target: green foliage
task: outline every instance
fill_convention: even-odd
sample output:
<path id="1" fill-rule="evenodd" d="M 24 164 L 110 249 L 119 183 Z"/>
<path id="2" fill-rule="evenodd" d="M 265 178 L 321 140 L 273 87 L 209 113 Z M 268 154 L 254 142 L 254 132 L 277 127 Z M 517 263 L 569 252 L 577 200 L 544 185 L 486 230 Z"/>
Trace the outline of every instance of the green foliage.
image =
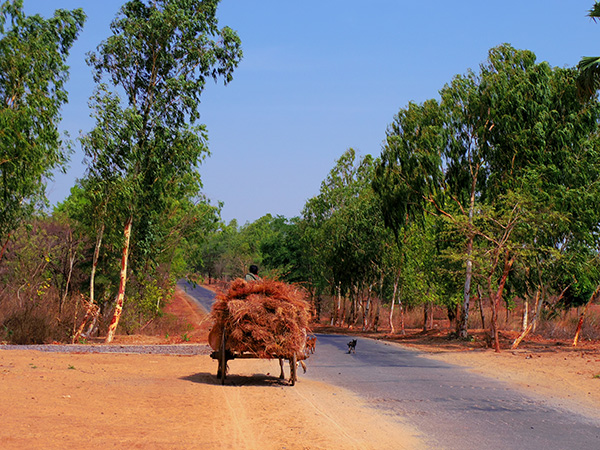
<path id="1" fill-rule="evenodd" d="M 357 159 L 354 149 L 348 149 L 338 160 L 326 179 L 321 185 L 320 193 L 307 202 L 303 211 L 302 232 L 307 273 L 312 290 L 320 292 L 326 289 L 333 294 L 339 290 L 341 295 L 351 295 L 353 299 L 350 320 L 354 321 L 360 307 L 365 315 L 370 305 L 370 293 L 375 288 L 382 294 L 384 289 L 381 283 L 389 274 L 390 267 L 385 264 L 393 259 L 392 234 L 385 228 L 383 217 L 378 200 L 374 194 L 371 184 L 376 163 L 370 155 Z"/>
<path id="2" fill-rule="evenodd" d="M 573 69 L 553 68 L 546 63 L 537 63 L 534 53 L 515 49 L 506 44 L 490 50 L 488 58 L 477 71 L 457 76 L 441 90 L 441 104 L 431 100 L 419 105 L 412 103 L 398 113 L 388 131 L 380 162 L 376 168 L 373 187 L 381 201 L 386 225 L 394 231 L 400 249 L 406 256 L 416 247 L 418 263 L 402 265 L 403 274 L 413 274 L 402 280 L 409 296 L 412 289 L 420 293 L 441 292 L 447 299 L 451 292 L 442 285 L 456 287 L 461 266 L 465 274 L 464 302 L 468 301 L 473 284 L 485 286 L 490 299 L 501 293 L 507 269 L 511 275 L 508 285 L 514 295 L 528 297 L 541 290 L 564 304 L 579 304 L 599 282 L 597 267 L 600 214 L 593 205 L 600 204 L 597 128 L 600 112 L 597 101 L 578 102 L 576 83 L 577 73 Z M 443 219 L 431 253 L 424 246 L 428 237 L 426 213 Z M 436 278 L 426 279 L 425 261 L 435 264 L 444 261 Z M 416 244 L 408 238 L 409 230 L 421 239 Z"/>
<path id="3" fill-rule="evenodd" d="M 90 230 L 106 229 L 106 244 L 115 249 L 120 249 L 122 240 L 118 230 L 130 219 L 133 223 L 130 264 L 143 292 L 153 276 L 161 278 L 160 286 L 171 278 L 168 273 L 181 277 L 189 269 L 182 252 L 189 251 L 199 264 L 197 246 L 205 239 L 202 235 L 214 229 L 219 209 L 210 206 L 200 195 L 201 181 L 196 169 L 208 153 L 206 127 L 198 124 L 200 98 L 208 78 L 221 78 L 228 84 L 242 56 L 239 37 L 228 27 L 219 29 L 216 14 L 218 0 L 161 0 L 150 2 L 134 0 L 125 4 L 111 25 L 113 35 L 99 45 L 97 52 L 89 54 L 88 63 L 93 69 L 98 88 L 91 102 L 96 122 L 96 127 L 81 139 L 88 161 L 87 179 L 83 184 L 94 221 L 90 225 Z M 145 311 L 148 305 L 138 305 Z"/>
<path id="4" fill-rule="evenodd" d="M 260 241 L 260 248 L 262 263 L 265 269 L 273 273 L 278 274 L 278 277 L 289 282 L 301 282 L 306 280 L 307 276 L 302 244 L 301 228 L 299 226 L 300 218 L 295 218 L 288 220 L 281 216 L 276 216 L 271 223 L 271 229 L 273 232 Z"/>
<path id="5" fill-rule="evenodd" d="M 440 191 L 443 174 L 442 167 L 442 152 L 445 141 L 442 118 L 438 103 L 434 100 L 430 100 L 421 105 L 411 103 L 397 114 L 386 132 L 386 144 L 382 152 L 381 159 L 377 165 L 373 182 L 373 188 L 381 200 L 381 206 L 385 223 L 395 234 L 409 221 L 422 216 L 425 205 L 429 197 L 437 195 Z"/>
<path id="6" fill-rule="evenodd" d="M 577 80 L 577 85 L 579 97 L 583 100 L 588 100 L 596 97 L 597 92 L 600 88 L 600 57 L 583 57 L 578 64 L 579 76 Z M 588 15 L 590 17 L 595 21 L 600 17 L 600 2 L 595 2 L 591 10 L 589 10 Z"/>
<path id="7" fill-rule="evenodd" d="M 72 11 L 57 10 L 52 18 L 46 20 L 38 15 L 24 16 L 22 0 L 8 0 L 0 4 L 0 131 L 0 238 L 3 242 L 21 219 L 32 213 L 37 204 L 45 202 L 44 183 L 55 169 L 63 167 L 67 160 L 67 151 L 57 129 L 60 118 L 60 108 L 67 100 L 67 93 L 64 88 L 68 75 L 67 58 L 71 47 L 82 28 L 86 16 L 80 8 Z"/>

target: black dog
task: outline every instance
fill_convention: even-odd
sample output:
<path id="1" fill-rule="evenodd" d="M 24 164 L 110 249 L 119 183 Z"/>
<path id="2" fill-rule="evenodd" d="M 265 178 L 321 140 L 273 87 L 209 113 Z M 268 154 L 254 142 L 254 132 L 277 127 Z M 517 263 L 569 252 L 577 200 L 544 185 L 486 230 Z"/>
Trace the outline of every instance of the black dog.
<path id="1" fill-rule="evenodd" d="M 347 344 L 348 346 L 348 354 L 352 353 L 356 353 L 356 347 L 357 341 L 358 340 L 354 339 Z"/>

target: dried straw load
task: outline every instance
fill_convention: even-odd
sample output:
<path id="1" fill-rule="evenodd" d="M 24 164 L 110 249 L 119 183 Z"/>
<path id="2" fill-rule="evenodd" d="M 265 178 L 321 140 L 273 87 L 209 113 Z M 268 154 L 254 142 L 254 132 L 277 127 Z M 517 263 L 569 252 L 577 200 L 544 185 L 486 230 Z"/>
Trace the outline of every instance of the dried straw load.
<path id="1" fill-rule="evenodd" d="M 249 282 L 237 278 L 231 285 L 227 293 L 218 295 L 217 300 L 213 306 L 211 314 L 215 324 L 209 339 L 215 351 L 220 344 L 213 341 L 220 338 L 223 328 L 226 327 L 226 349 L 235 352 L 247 352 L 261 358 L 281 357 L 289 359 L 294 355 L 298 356 L 304 353 L 310 315 L 310 307 L 304 290 L 296 286 L 269 279 Z"/>

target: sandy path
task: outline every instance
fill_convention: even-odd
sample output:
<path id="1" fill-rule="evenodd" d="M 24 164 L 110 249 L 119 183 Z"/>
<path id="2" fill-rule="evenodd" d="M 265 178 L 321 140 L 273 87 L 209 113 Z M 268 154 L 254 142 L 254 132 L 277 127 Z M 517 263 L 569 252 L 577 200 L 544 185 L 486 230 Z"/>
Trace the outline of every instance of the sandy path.
<path id="1" fill-rule="evenodd" d="M 218 384 L 214 372 L 217 364 L 207 356 L 130 355 L 124 354 L 67 354 L 12 350 L 0 351 L 0 440 L 2 449 L 42 448 L 47 449 L 87 448 L 162 449 L 406 449 L 422 448 L 413 430 L 399 421 L 369 407 L 361 400 L 347 391 L 301 378 L 295 387 L 284 386 L 266 373 L 279 374 L 277 361 L 251 360 L 236 362 L 235 373 L 224 387 Z"/>

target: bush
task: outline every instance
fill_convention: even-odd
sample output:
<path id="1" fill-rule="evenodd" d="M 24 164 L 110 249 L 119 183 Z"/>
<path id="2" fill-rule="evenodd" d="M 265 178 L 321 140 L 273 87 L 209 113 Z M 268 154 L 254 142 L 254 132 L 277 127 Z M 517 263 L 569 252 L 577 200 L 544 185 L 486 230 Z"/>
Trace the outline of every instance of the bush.
<path id="1" fill-rule="evenodd" d="M 19 345 L 42 344 L 52 340 L 51 336 L 53 333 L 52 327 L 47 316 L 37 314 L 33 311 L 24 310 L 14 313 L 5 320 L 2 325 L 2 329 L 4 333 L 3 339 L 11 344 Z"/>

